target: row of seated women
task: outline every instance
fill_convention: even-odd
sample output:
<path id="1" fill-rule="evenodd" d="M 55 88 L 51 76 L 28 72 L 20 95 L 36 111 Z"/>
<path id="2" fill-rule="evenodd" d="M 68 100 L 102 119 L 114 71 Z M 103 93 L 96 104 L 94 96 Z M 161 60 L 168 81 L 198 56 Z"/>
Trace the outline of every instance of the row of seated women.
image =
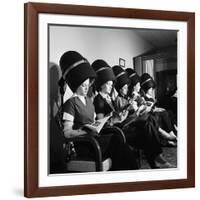
<path id="1" fill-rule="evenodd" d="M 92 133 L 99 143 L 104 156 L 109 156 L 112 160 L 112 170 L 131 170 L 139 168 L 135 149 L 142 149 L 151 168 L 175 167 L 164 158 L 161 142 L 162 137 L 171 144 L 175 144 L 176 140 L 175 130 L 166 110 L 156 107 L 154 98 L 151 95 L 152 91 L 155 86 L 155 82 L 150 75 L 145 73 L 140 77 L 136 74 L 134 70 L 130 69 L 125 70 L 118 66 L 111 67 L 103 60 L 98 59 L 91 64 L 81 55 L 77 52 L 73 51 L 67 51 L 60 57 L 60 65 L 62 72 L 62 77 L 59 83 L 60 87 L 64 90 L 66 83 L 74 93 L 62 106 L 62 115 L 63 133 L 66 138 L 81 136 L 89 133 L 82 127 L 86 124 L 91 124 L 96 120 L 102 119 L 109 115 L 109 119 L 102 129 L 100 134 Z M 93 157 L 93 152 L 84 149 L 84 147 L 76 145 L 74 150 L 82 154 L 89 154 Z M 123 131 L 123 135 L 116 133 L 119 129 Z M 133 119 L 125 123 L 129 119 Z M 139 92 L 142 91 L 143 95 Z"/>

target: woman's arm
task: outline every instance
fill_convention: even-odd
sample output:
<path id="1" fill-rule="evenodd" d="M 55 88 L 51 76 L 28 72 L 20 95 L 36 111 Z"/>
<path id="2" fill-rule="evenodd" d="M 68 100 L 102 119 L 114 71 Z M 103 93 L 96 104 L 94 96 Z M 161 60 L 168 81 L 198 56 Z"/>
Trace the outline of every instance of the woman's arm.
<path id="1" fill-rule="evenodd" d="M 130 110 L 135 111 L 135 112 L 139 109 L 138 104 L 135 100 L 131 99 L 130 101 L 131 107 L 130 105 Z"/>
<path id="2" fill-rule="evenodd" d="M 64 112 L 63 115 L 63 127 L 64 125 L 63 132 L 65 137 L 68 138 L 79 136 L 86 134 L 86 132 L 84 130 L 78 129 L 77 130 L 73 129 L 74 121 L 74 116 L 68 113 Z"/>
<path id="3" fill-rule="evenodd" d="M 68 138 L 79 136 L 87 134 L 87 132 L 81 129 L 74 130 L 72 127 L 73 127 L 73 122 L 65 120 L 63 126 L 64 124 L 64 128 L 63 132 L 65 137 Z"/>

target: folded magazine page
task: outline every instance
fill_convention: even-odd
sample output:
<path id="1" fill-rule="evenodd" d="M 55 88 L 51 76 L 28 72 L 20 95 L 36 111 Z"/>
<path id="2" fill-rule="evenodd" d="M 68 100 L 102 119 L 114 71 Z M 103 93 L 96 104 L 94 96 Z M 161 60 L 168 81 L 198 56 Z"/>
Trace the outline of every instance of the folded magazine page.
<path id="1" fill-rule="evenodd" d="M 111 116 L 110 115 L 106 117 L 105 117 L 102 119 L 97 120 L 93 123 L 91 124 L 87 124 L 82 127 L 83 130 L 97 132 L 95 133 L 99 133 L 105 124 Z"/>

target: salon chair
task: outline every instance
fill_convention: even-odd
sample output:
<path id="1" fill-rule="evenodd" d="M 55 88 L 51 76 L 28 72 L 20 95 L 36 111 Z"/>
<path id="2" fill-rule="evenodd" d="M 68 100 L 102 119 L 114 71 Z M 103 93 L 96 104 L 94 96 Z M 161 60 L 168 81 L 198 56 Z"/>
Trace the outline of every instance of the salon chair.
<path id="1" fill-rule="evenodd" d="M 99 144 L 97 140 L 94 136 L 88 135 L 83 135 L 85 136 L 81 136 L 70 138 L 66 138 L 64 146 L 66 148 L 67 146 L 66 153 L 67 155 L 65 159 L 66 159 L 66 170 L 69 172 L 86 172 L 103 171 L 107 171 L 111 168 L 112 164 L 112 161 L 110 157 L 104 158 L 102 156 L 102 152 Z M 86 148 L 88 147 L 92 151 L 94 155 L 93 158 L 90 156 L 79 156 L 77 152 L 71 152 L 71 155 L 68 154 L 69 146 L 71 144 L 76 146 L 77 143 L 80 144 Z M 72 146 L 70 150 L 71 151 L 73 151 Z"/>
<path id="2" fill-rule="evenodd" d="M 83 145 L 85 148 L 89 148 L 89 151 L 93 153 L 94 156 L 79 156 L 78 153 L 74 156 L 72 153 L 71 157 L 66 159 L 66 170 L 70 172 L 86 172 L 103 171 L 107 171 L 111 169 L 112 165 L 112 161 L 110 157 L 103 157 L 101 148 L 98 141 L 95 136 L 89 134 L 85 135 L 71 138 L 66 138 L 65 141 L 65 145 L 69 145 L 71 142 L 74 146 L 75 144 L 75 149 L 76 151 L 76 143 Z M 122 131 L 117 127 L 113 127 L 111 128 L 112 132 L 113 133 L 109 134 L 109 128 L 106 129 L 106 131 L 102 130 L 101 134 L 106 136 L 111 138 L 111 134 L 117 134 L 121 135 L 125 144 L 126 140 L 125 137 Z"/>

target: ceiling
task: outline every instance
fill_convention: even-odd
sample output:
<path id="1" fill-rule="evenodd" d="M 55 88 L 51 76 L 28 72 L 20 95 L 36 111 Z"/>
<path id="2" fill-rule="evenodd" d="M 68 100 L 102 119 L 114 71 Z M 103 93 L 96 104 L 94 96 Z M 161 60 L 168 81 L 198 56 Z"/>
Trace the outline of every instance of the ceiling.
<path id="1" fill-rule="evenodd" d="M 178 44 L 177 43 L 177 31 L 173 30 L 157 30 L 153 29 L 149 30 L 143 29 L 136 29 L 135 32 L 141 37 L 149 43 L 155 48 L 163 48 L 169 46 Z"/>

